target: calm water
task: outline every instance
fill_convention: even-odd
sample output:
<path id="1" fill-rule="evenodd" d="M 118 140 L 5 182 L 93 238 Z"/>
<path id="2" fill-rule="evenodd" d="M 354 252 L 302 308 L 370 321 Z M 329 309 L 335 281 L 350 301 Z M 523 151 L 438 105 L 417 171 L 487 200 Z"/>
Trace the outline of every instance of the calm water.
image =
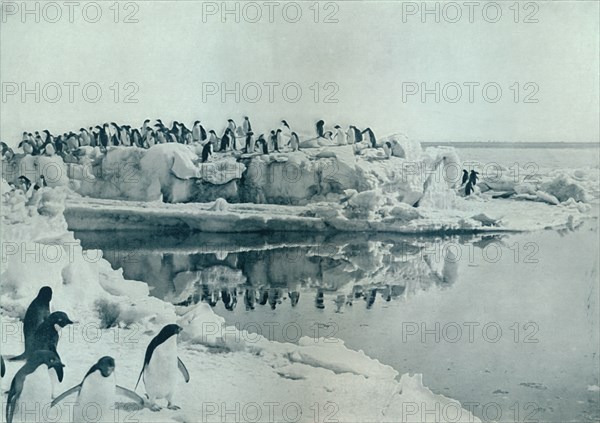
<path id="1" fill-rule="evenodd" d="M 420 238 L 381 234 L 371 235 L 343 234 L 329 238 L 299 234 L 251 235 L 177 234 L 157 237 L 149 233 L 118 234 L 87 232 L 75 233 L 85 248 L 100 248 L 114 268 L 123 268 L 125 278 L 145 281 L 153 288 L 151 294 L 179 305 L 207 301 L 228 323 L 279 341 L 296 342 L 299 336 L 333 336 L 404 373 L 423 373 L 425 385 L 434 391 L 470 404 L 475 414 L 485 420 L 512 421 L 599 421 L 600 393 L 593 391 L 599 384 L 599 232 L 597 218 L 570 232 L 553 231 L 485 237 Z M 584 160 L 590 162 L 589 153 L 570 158 L 569 167 L 581 167 Z M 538 156 L 538 160 L 552 168 L 556 153 Z"/>

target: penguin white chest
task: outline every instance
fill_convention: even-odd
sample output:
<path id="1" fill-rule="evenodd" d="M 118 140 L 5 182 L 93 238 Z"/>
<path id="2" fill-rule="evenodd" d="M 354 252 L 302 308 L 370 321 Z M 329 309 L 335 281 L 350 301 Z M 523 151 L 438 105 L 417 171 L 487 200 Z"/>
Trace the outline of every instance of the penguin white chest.
<path id="1" fill-rule="evenodd" d="M 144 371 L 144 382 L 148 395 L 152 398 L 164 398 L 173 393 L 180 374 L 178 370 L 177 359 L 177 345 L 175 335 L 171 337 L 154 349 L 152 356 Z"/>
<path id="2" fill-rule="evenodd" d="M 108 421 L 112 421 L 114 413 L 113 407 L 115 400 L 115 378 L 114 373 L 107 377 L 103 377 L 99 371 L 96 371 L 86 377 L 79 392 L 74 409 L 74 422 Z"/>
<path id="3" fill-rule="evenodd" d="M 51 401 L 52 390 L 50 377 L 47 366 L 41 365 L 32 373 L 26 376 L 21 393 L 17 401 L 17 405 L 13 419 L 14 422 L 26 422 L 41 421 L 45 413 L 49 413 L 49 409 Z"/>

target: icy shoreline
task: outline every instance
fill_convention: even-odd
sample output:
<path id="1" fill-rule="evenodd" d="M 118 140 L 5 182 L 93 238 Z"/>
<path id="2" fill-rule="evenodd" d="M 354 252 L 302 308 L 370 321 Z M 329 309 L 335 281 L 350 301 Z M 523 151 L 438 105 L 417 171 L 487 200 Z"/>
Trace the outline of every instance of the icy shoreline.
<path id="1" fill-rule="evenodd" d="M 429 208 L 414 209 L 408 206 L 399 210 L 398 215 L 380 219 L 349 219 L 338 216 L 319 215 L 319 208 L 325 210 L 329 207 L 335 211 L 335 204 L 321 204 L 309 206 L 285 206 L 262 204 L 229 204 L 224 202 L 175 204 L 156 202 L 139 202 L 116 200 L 103 200 L 74 196 L 67 199 L 65 217 L 71 230 L 151 230 L 158 231 L 167 229 L 188 230 L 217 233 L 284 232 L 384 232 L 403 234 L 444 234 L 522 232 L 546 229 L 572 228 L 578 226 L 588 215 L 589 206 L 573 202 L 569 202 L 554 206 L 539 202 L 488 199 L 488 201 L 462 202 L 467 206 L 462 209 L 440 210 Z"/>
<path id="2" fill-rule="evenodd" d="M 55 290 L 51 308 L 67 312 L 78 324 L 64 333 L 57 348 L 66 366 L 64 382 L 56 389 L 60 392 L 78 383 L 92 364 L 102 355 L 112 355 L 116 360 L 117 383 L 132 388 L 142 363 L 145 347 L 163 324 L 176 322 L 185 328 L 180 336 L 179 353 L 191 373 L 190 384 L 181 384 L 177 401 L 182 411 L 165 410 L 155 413 L 147 409 L 137 410 L 118 408 L 109 421 L 122 421 L 133 418 L 147 422 L 274 421 L 388 421 L 480 421 L 456 401 L 433 393 L 422 385 L 422 375 L 401 375 L 392 368 L 344 346 L 342 341 L 334 338 L 303 337 L 298 344 L 271 342 L 261 336 L 224 326 L 224 320 L 203 303 L 188 307 L 178 307 L 151 297 L 147 284 L 123 279 L 122 270 L 114 271 L 99 251 L 84 251 L 67 227 L 63 214 L 64 193 L 59 189 L 45 189 L 37 206 L 27 206 L 23 203 L 7 204 L 3 195 L 2 220 L 3 243 L 6 247 L 2 267 L 1 321 L 3 329 L 2 355 L 19 354 L 22 349 L 20 317 L 39 288 L 47 284 Z M 68 409 L 52 410 L 42 407 L 37 420 L 68 421 Z M 2 392 L 6 391 L 14 374 L 23 363 L 8 363 L 7 375 L 1 381 Z"/>

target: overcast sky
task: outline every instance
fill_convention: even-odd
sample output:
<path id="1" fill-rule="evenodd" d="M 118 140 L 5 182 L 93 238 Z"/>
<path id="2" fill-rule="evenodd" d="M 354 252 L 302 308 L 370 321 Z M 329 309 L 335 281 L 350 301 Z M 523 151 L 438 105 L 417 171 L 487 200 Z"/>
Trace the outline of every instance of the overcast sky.
<path id="1" fill-rule="evenodd" d="M 0 33 L 2 97 L 0 123 L 1 139 L 13 145 L 23 132 L 47 129 L 57 133 L 107 121 L 139 125 L 146 118 L 183 121 L 189 127 L 196 118 L 221 133 L 227 117 L 239 122 L 248 114 L 259 132 L 270 130 L 284 117 L 299 132 L 311 132 L 315 121 L 323 118 L 328 126 L 354 124 L 361 128 L 370 126 L 378 136 L 400 131 L 415 139 L 430 141 L 566 141 L 599 142 L 599 10 L 598 1 L 538 2 L 526 9 L 521 1 L 517 24 L 513 2 L 499 2 L 502 14 L 495 24 L 497 8 L 480 3 L 471 11 L 460 1 L 462 17 L 456 18 L 456 7 L 430 2 L 428 8 L 440 7 L 440 24 L 433 14 L 421 16 L 422 2 L 321 2 L 316 9 L 311 2 L 297 2 L 283 10 L 283 1 L 274 7 L 273 22 L 269 22 L 269 2 L 257 2 L 263 17 L 255 24 L 256 7 L 228 1 L 228 8 L 239 8 L 239 19 L 232 13 L 222 23 L 222 2 L 120 2 L 117 21 L 113 2 L 98 2 L 102 15 L 97 23 L 87 22 L 82 13 L 85 4 L 88 21 L 96 16 L 95 4 L 81 2 L 69 23 L 69 8 L 60 2 L 62 16 L 57 20 L 57 9 L 39 2 L 40 23 L 35 22 L 36 15 L 22 15 L 22 3 L 4 3 Z M 419 92 L 408 96 L 408 89 L 421 90 L 422 83 L 433 92 L 438 81 L 440 102 L 430 93 L 423 102 Z M 32 91 L 39 82 L 39 104 L 32 93 L 21 99 L 22 82 Z M 96 102 L 86 101 L 81 88 L 88 83 L 88 99 L 94 99 L 96 86 L 102 90 L 102 98 Z M 222 85 L 235 92 L 235 82 L 239 83 L 239 103 L 232 93 L 221 99 Z M 55 103 L 50 102 L 56 95 L 56 83 L 62 87 L 62 97 Z M 76 83 L 71 104 L 67 83 Z M 253 104 L 257 86 L 261 87 L 261 99 Z M 503 91 L 498 101 L 493 103 L 498 86 Z M 273 84 L 273 102 L 269 101 L 269 82 Z M 455 102 L 457 88 L 461 87 L 462 97 Z M 472 101 L 467 83 L 474 83 Z M 130 15 L 137 23 L 122 22 Z M 212 96 L 207 88 L 220 90 Z M 303 13 L 295 23 L 297 9 Z M 528 17 L 538 23 L 522 22 Z"/>

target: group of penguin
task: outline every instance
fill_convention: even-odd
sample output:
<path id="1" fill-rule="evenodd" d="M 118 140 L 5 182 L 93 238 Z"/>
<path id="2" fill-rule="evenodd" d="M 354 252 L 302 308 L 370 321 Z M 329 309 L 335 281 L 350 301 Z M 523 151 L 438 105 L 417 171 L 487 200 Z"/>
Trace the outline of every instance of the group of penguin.
<path id="1" fill-rule="evenodd" d="M 52 408 L 65 398 L 73 394 L 78 394 L 73 410 L 73 422 L 93 421 L 107 421 L 96 416 L 87 416 L 88 405 L 92 405 L 106 417 L 114 409 L 115 395 L 122 395 L 132 400 L 140 407 L 148 405 L 151 410 L 158 411 L 162 408 L 155 401 L 163 398 L 167 400 L 169 409 L 180 409 L 173 402 L 175 388 L 182 374 L 186 384 L 190 379 L 189 372 L 177 355 L 177 334 L 183 329 L 175 324 L 168 324 L 153 338 L 147 347 L 141 372 L 133 391 L 117 385 L 114 374 L 115 362 L 114 357 L 106 356 L 99 359 L 84 376 L 82 382 L 54 398 L 54 388 L 56 378 L 60 384 L 63 379 L 65 365 L 57 353 L 57 346 L 59 339 L 58 329 L 74 323 L 64 312 L 58 311 L 50 313 L 50 302 L 52 298 L 52 289 L 44 285 L 29 306 L 23 320 L 25 350 L 23 354 L 8 359 L 8 361 L 26 360 L 25 364 L 19 369 L 12 380 L 7 400 L 6 417 L 7 423 L 22 420 L 23 415 L 31 414 L 31 410 L 36 410 L 36 406 L 50 404 Z M 135 393 L 141 377 L 143 378 L 148 402 Z M 4 358 L 0 356 L 1 362 L 1 376 L 4 377 L 6 369 Z"/>
<path id="2" fill-rule="evenodd" d="M 476 185 L 479 173 L 472 169 L 470 173 L 467 170 L 463 169 L 462 181 L 461 186 L 465 185 L 465 195 L 468 196 L 472 194 L 474 190 L 474 186 Z"/>
<path id="3" fill-rule="evenodd" d="M 279 128 L 271 130 L 267 136 L 263 133 L 256 138 L 249 117 L 245 116 L 242 125 L 237 126 L 233 119 L 228 119 L 225 130 L 220 138 L 214 130 L 207 131 L 197 119 L 190 130 L 184 123 L 174 121 L 169 128 L 158 118 L 153 126 L 150 119 L 146 119 L 139 129 L 128 125 L 119 125 L 114 122 L 87 128 L 80 128 L 78 134 L 72 131 L 55 136 L 48 130 L 32 133 L 24 132 L 19 145 L 25 155 L 44 155 L 51 156 L 56 154 L 64 158 L 69 155 L 76 157 L 86 154 L 80 147 L 92 146 L 105 150 L 111 146 L 135 146 L 141 148 L 149 148 L 155 144 L 168 143 L 177 143 L 186 144 L 199 143 L 203 144 L 202 161 L 206 161 L 213 151 L 242 150 L 246 153 L 257 151 L 267 155 L 271 151 L 279 152 L 283 145 L 283 136 L 287 141 L 286 146 L 290 146 L 293 151 L 300 150 L 300 140 L 297 133 L 292 130 L 285 119 L 280 122 Z M 317 138 L 343 145 L 368 141 L 372 148 L 377 148 L 377 140 L 373 131 L 369 128 L 362 130 L 351 124 L 346 132 L 339 125 L 335 125 L 332 130 L 325 130 L 325 121 L 319 120 L 315 125 Z M 10 161 L 15 153 L 6 143 L 0 142 L 2 158 Z M 392 145 L 387 142 L 382 146 L 389 157 Z"/>

